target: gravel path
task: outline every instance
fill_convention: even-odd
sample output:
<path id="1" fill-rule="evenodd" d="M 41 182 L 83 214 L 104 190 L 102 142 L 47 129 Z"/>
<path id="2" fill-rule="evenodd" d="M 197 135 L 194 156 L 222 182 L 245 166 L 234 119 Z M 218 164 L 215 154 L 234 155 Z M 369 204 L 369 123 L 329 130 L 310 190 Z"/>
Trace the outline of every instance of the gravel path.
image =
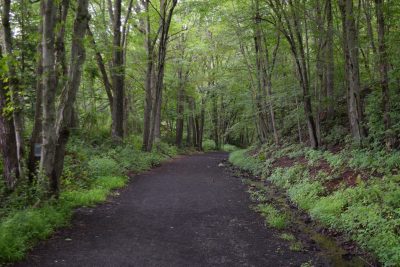
<path id="1" fill-rule="evenodd" d="M 171 266 L 299 266 L 312 258 L 314 265 L 320 261 L 312 252 L 293 252 L 288 248 L 289 244 L 278 237 L 278 233 L 264 226 L 264 220 L 257 214 L 249 209 L 250 203 L 245 186 L 226 169 L 217 165 L 228 157 L 226 153 L 207 153 L 178 158 L 146 173 L 134 177 L 125 189 L 121 190 L 119 196 L 111 198 L 109 202 L 90 209 L 84 208 L 77 210 L 70 227 L 59 231 L 49 240 L 41 243 L 30 253 L 25 261 L 14 266 Z"/>

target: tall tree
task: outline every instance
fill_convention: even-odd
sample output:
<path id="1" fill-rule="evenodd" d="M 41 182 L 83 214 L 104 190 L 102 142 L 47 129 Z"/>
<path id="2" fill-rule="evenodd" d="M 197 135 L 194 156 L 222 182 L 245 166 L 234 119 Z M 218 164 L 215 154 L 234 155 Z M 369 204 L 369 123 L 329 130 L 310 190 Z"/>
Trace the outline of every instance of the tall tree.
<path id="1" fill-rule="evenodd" d="M 345 57 L 345 68 L 347 84 L 347 89 L 348 113 L 351 133 L 354 139 L 358 142 L 362 142 L 362 140 L 365 136 L 365 133 L 362 124 L 363 117 L 360 94 L 361 88 L 360 81 L 359 58 L 359 53 L 358 32 L 355 19 L 353 0 L 340 0 L 339 5 L 342 16 L 343 42 L 343 49 Z"/>
<path id="2" fill-rule="evenodd" d="M 10 91 L 11 100 L 12 108 L 13 109 L 12 114 L 15 132 L 15 137 L 17 153 L 19 172 L 20 175 L 23 176 L 24 147 L 23 136 L 22 99 L 22 94 L 17 75 L 17 72 L 15 64 L 15 59 L 13 51 L 13 36 L 11 28 L 10 20 L 11 4 L 11 0 L 3 0 L 2 19 L 2 29 L 4 34 L 3 41 L 3 45 L 7 61 L 8 70 L 7 85 Z"/>
<path id="3" fill-rule="evenodd" d="M 43 111 L 42 134 L 42 144 L 40 168 L 44 175 L 49 178 L 49 190 L 50 194 L 57 194 L 58 190 L 58 182 L 55 178 L 54 168 L 54 164 L 57 140 L 55 124 L 56 120 L 56 93 L 57 87 L 55 57 L 55 39 L 56 17 L 57 6 L 55 4 L 53 0 L 43 0 L 42 10 L 43 18 L 43 24 L 42 43 L 43 84 L 42 107 Z"/>
<path id="4" fill-rule="evenodd" d="M 277 27 L 283 34 L 290 45 L 290 49 L 294 58 L 295 64 L 298 74 L 299 82 L 302 89 L 304 111 L 308 130 L 310 144 L 312 148 L 318 148 L 319 145 L 317 135 L 316 125 L 313 114 L 310 90 L 310 86 L 309 67 L 307 62 L 302 25 L 299 17 L 297 5 L 303 5 L 297 1 L 287 0 L 289 1 L 273 0 L 269 0 L 268 2 L 274 13 L 277 19 Z"/>
<path id="5" fill-rule="evenodd" d="M 19 163 L 17 153 L 17 145 L 14 124 L 12 116 L 6 111 L 10 104 L 10 100 L 7 91 L 6 76 L 4 72 L 0 72 L 0 147 L 2 155 L 3 165 L 3 175 L 5 182 L 7 188 L 11 190 L 16 184 L 20 176 L 19 171 Z M 0 66 L 3 71 L 4 68 L 4 58 L 2 52 L 3 48 L 0 45 Z"/>
<path id="6" fill-rule="evenodd" d="M 112 81 L 113 95 L 112 122 L 112 137 L 117 140 L 122 140 L 124 136 L 124 104 L 125 90 L 124 85 L 125 81 L 124 78 L 123 49 L 123 39 L 121 25 L 121 14 L 122 4 L 121 0 L 115 0 L 113 11 L 111 7 L 110 7 L 112 14 L 111 18 L 113 23 L 113 55 L 111 77 Z"/>
<path id="7" fill-rule="evenodd" d="M 169 36 L 169 32 L 174 11 L 178 1 L 176 0 L 160 0 L 160 9 L 157 13 L 159 16 L 159 25 L 157 33 L 154 39 L 147 37 L 148 68 L 146 74 L 146 96 L 147 94 L 145 112 L 143 147 L 144 151 L 151 151 L 155 140 L 159 138 L 161 113 L 162 97 L 164 85 L 165 62 L 167 51 L 167 47 Z M 158 44 L 156 65 L 154 67 L 154 52 L 156 41 Z M 146 29 L 147 30 L 146 34 L 151 34 L 150 19 L 148 16 Z M 155 75 L 154 77 L 153 84 L 151 81 L 153 70 Z M 146 5 L 147 9 L 151 3 L 149 0 Z M 154 96 L 154 101 L 151 101 L 150 96 Z"/>
<path id="8" fill-rule="evenodd" d="M 385 36 L 386 34 L 386 29 L 384 11 L 384 0 L 375 0 L 376 17 L 377 21 L 378 42 L 379 62 L 380 84 L 382 92 L 382 104 L 383 118 L 385 130 L 387 133 L 391 127 L 390 109 L 389 82 L 388 70 L 389 68 L 389 61 L 387 53 Z M 386 143 L 388 147 L 391 147 L 393 142 L 393 138 L 386 133 Z"/>

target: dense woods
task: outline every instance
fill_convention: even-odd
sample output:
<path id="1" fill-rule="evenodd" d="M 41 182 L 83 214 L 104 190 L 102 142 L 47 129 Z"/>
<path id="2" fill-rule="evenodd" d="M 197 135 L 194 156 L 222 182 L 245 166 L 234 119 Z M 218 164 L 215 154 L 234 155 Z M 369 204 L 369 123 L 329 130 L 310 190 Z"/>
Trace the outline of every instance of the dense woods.
<path id="1" fill-rule="evenodd" d="M 400 2 L 393 0 L 226 0 L 222 1 L 168 0 L 60 0 L 1 0 L 0 93 L 0 141 L 2 157 L 0 194 L 2 218 L 32 206 L 37 207 L 48 201 L 66 201 L 61 192 L 89 187 L 91 172 L 77 172 L 93 158 L 105 153 L 119 163 L 122 149 L 133 147 L 123 157 L 171 156 L 176 149 L 219 150 L 228 144 L 243 148 L 268 146 L 283 147 L 289 144 L 298 144 L 319 151 L 361 150 L 373 154 L 398 155 L 400 131 Z M 395 256 L 383 256 L 390 266 L 400 264 L 399 252 Z M 400 160 L 393 156 L 395 162 L 390 174 L 395 174 L 400 167 Z M 397 196 L 394 212 L 398 219 L 399 201 Z M 398 222 L 397 233 L 392 241 L 399 245 Z M 100 168 L 104 161 L 91 162 Z M 126 172 L 130 166 L 118 167 Z"/>

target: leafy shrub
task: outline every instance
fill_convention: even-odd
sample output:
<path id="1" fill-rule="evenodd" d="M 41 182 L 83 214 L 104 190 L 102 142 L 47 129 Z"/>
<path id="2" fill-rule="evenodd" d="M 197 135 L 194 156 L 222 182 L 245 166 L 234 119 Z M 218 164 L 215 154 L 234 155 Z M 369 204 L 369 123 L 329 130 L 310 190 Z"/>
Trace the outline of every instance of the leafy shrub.
<path id="1" fill-rule="evenodd" d="M 301 209 L 308 210 L 312 207 L 318 198 L 320 194 L 325 190 L 319 181 L 313 181 L 305 180 L 300 183 L 296 184 L 288 189 L 288 194 L 291 200 L 298 205 Z"/>
<path id="2" fill-rule="evenodd" d="M 154 153 L 155 152 L 159 152 L 163 155 L 170 157 L 176 156 L 178 153 L 177 148 L 174 146 L 169 145 L 168 143 L 162 142 L 158 142 L 156 145 Z"/>
<path id="3" fill-rule="evenodd" d="M 118 164 L 115 160 L 109 157 L 98 157 L 96 156 L 89 160 L 88 165 L 88 169 L 90 174 L 95 177 L 100 176 L 107 176 L 116 175 L 121 172 L 120 166 Z"/>
<path id="4" fill-rule="evenodd" d="M 310 205 L 310 213 L 313 218 L 318 220 L 328 226 L 333 227 L 337 227 L 337 220 L 343 211 L 344 208 L 347 203 L 344 196 L 343 191 L 338 191 L 331 195 L 321 198 L 316 201 L 312 207 Z"/>
<path id="5" fill-rule="evenodd" d="M 135 150 L 140 151 L 142 147 L 143 143 L 143 139 L 142 136 L 136 135 L 130 135 L 124 139 L 125 144 L 129 145 L 127 146 L 132 146 Z"/>
<path id="6" fill-rule="evenodd" d="M 291 158 L 295 158 L 303 155 L 304 153 L 304 146 L 300 144 L 291 144 L 279 149 L 274 149 L 274 150 L 270 147 L 267 149 L 273 151 L 272 153 L 272 157 L 274 158 L 278 158 L 282 157 L 287 156 Z"/>
<path id="7" fill-rule="evenodd" d="M 263 162 L 255 158 L 248 155 L 248 150 L 238 150 L 233 152 L 232 152 L 229 157 L 229 162 L 230 162 L 234 165 L 239 167 L 244 170 L 251 172 L 256 175 L 260 175 L 262 172 L 264 166 Z"/>
<path id="8" fill-rule="evenodd" d="M 329 164 L 333 169 L 337 169 L 343 167 L 346 161 L 346 159 L 342 153 L 336 154 L 334 154 L 329 151 L 325 151 L 323 154 L 323 157 Z"/>
<path id="9" fill-rule="evenodd" d="M 307 149 L 305 153 L 305 155 L 308 160 L 308 164 L 312 166 L 316 163 L 323 158 L 323 153 L 319 150 L 311 149 Z"/>
<path id="10" fill-rule="evenodd" d="M 238 150 L 238 148 L 236 146 L 228 144 L 224 144 L 226 145 L 223 145 L 223 151 L 228 152 L 232 152 Z"/>
<path id="11" fill-rule="evenodd" d="M 216 145 L 214 140 L 213 140 L 208 139 L 203 141 L 203 150 L 206 151 L 211 151 L 216 150 Z"/>
<path id="12" fill-rule="evenodd" d="M 268 179 L 269 180 L 273 183 L 279 186 L 287 189 L 288 188 L 292 185 L 297 183 L 298 181 L 303 180 L 308 178 L 308 172 L 304 166 L 300 164 L 297 164 L 293 166 L 288 168 L 276 168 Z"/>

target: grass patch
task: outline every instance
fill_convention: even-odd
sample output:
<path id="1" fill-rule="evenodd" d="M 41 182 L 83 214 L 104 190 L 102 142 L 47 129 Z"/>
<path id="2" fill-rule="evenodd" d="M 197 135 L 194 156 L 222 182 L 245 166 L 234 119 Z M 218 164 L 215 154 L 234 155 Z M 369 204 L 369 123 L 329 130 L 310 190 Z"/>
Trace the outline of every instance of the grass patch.
<path id="1" fill-rule="evenodd" d="M 303 251 L 303 246 L 301 242 L 300 241 L 296 241 L 296 242 L 291 243 L 289 247 L 290 250 L 293 251 L 298 252 Z"/>
<path id="2" fill-rule="evenodd" d="M 262 203 L 267 201 L 267 198 L 265 189 L 259 189 L 251 188 L 247 191 L 250 195 L 250 198 L 253 202 Z"/>
<path id="3" fill-rule="evenodd" d="M 286 241 L 295 241 L 296 239 L 293 234 L 289 233 L 282 233 L 280 236 L 280 238 Z"/>
<path id="4" fill-rule="evenodd" d="M 249 150 L 239 150 L 232 152 L 229 157 L 229 162 L 238 167 L 246 171 L 248 171 L 254 174 L 255 175 L 259 175 L 262 173 L 263 169 L 264 166 L 263 161 L 258 158 L 252 157 L 248 155 Z"/>
<path id="5" fill-rule="evenodd" d="M 283 214 L 273 207 L 272 205 L 268 204 L 258 204 L 256 210 L 263 216 L 266 218 L 266 223 L 271 227 L 277 229 L 283 229 L 287 227 L 288 221 L 288 216 L 285 214 Z"/>

